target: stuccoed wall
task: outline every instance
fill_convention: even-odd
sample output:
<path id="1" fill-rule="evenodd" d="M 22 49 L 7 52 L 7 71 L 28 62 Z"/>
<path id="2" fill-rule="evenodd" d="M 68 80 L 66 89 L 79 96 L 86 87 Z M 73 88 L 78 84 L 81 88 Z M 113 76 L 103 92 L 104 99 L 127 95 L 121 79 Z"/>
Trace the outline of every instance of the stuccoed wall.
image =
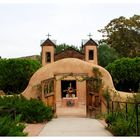
<path id="1" fill-rule="evenodd" d="M 98 68 L 102 75 L 103 87 L 102 91 L 107 88 L 108 88 L 111 96 L 113 100 L 117 100 L 117 99 L 121 100 L 125 100 L 127 97 L 128 96 L 132 96 L 132 94 L 130 93 L 126 93 L 118 91 L 115 90 L 113 83 L 112 78 L 107 70 L 106 70 L 102 67 L 89 62 L 83 61 L 79 59 L 73 58 L 65 58 L 67 59 L 62 59 L 50 64 L 46 65 L 38 70 L 34 74 L 31 78 L 27 87 L 23 93 L 22 92 L 23 96 L 24 96 L 29 99 L 30 98 L 38 98 L 39 94 L 41 94 L 37 90 L 36 86 L 41 84 L 41 81 L 51 78 L 55 77 L 53 76 L 59 73 L 85 73 L 89 76 L 93 76 L 94 75 L 92 71 L 93 67 Z M 58 83 L 57 83 L 55 91 L 56 91 L 60 91 L 61 85 Z M 60 94 L 59 92 L 58 92 L 58 94 L 56 94 L 56 99 L 59 93 Z M 100 92 L 101 96 L 102 96 L 103 92 Z M 105 99 L 103 98 L 102 98 L 103 100 Z M 101 107 L 104 108 L 104 107 L 105 106 Z M 79 90 L 81 90 L 80 88 Z M 83 90 L 85 90 L 84 88 Z"/>

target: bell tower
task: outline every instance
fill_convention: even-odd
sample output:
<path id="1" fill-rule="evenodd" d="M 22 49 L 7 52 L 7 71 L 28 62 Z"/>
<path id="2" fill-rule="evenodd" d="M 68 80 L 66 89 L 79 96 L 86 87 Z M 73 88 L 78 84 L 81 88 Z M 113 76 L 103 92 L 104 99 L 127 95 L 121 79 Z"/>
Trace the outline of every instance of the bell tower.
<path id="1" fill-rule="evenodd" d="M 42 59 L 41 57 L 42 61 L 42 66 L 45 66 L 46 65 L 54 62 L 54 57 L 55 49 L 56 45 L 55 45 L 54 41 L 50 40 L 49 37 L 50 36 L 48 33 L 47 37 L 48 35 L 48 38 L 44 41 L 43 42 L 41 45 L 41 53 Z"/>
<path id="2" fill-rule="evenodd" d="M 90 63 L 92 63 L 98 65 L 97 52 L 97 48 L 98 44 L 91 38 L 90 37 L 88 41 L 85 41 L 81 44 L 84 44 L 82 46 L 85 56 L 85 61 L 86 61 Z"/>

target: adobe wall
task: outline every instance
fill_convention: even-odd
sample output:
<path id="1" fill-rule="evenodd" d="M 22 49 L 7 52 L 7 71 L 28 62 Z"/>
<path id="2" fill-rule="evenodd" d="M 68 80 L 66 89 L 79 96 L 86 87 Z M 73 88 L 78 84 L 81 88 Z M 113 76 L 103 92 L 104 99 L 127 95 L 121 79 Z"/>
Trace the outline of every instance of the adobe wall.
<path id="1" fill-rule="evenodd" d="M 51 78 L 53 78 L 59 73 L 85 73 L 89 76 L 93 76 L 94 75 L 92 72 L 93 67 L 95 67 L 99 69 L 99 70 L 102 74 L 102 80 L 104 85 L 103 89 L 109 88 L 110 93 L 113 100 L 126 100 L 127 97 L 130 96 L 132 97 L 132 94 L 118 91 L 115 89 L 112 81 L 112 77 L 110 76 L 109 72 L 102 67 L 92 64 L 94 63 L 90 63 L 74 58 L 65 58 L 67 59 L 62 59 L 55 62 L 47 65 L 39 69 L 31 78 L 27 87 L 23 93 L 22 92 L 23 96 L 24 96 L 29 99 L 32 98 L 38 98 L 39 95 L 40 97 L 40 93 L 37 87 L 37 86 L 41 84 L 41 81 Z M 85 99 L 86 94 L 85 87 L 86 84 L 84 83 L 85 81 L 83 83 L 81 82 L 78 83 L 78 94 L 82 94 L 79 97 L 81 103 L 80 103 L 82 107 L 80 109 L 79 107 L 79 112 L 84 115 L 85 113 L 85 109 L 82 109 L 86 106 L 84 106 L 86 98 Z M 56 80 L 55 91 L 55 97 L 57 104 L 57 106 L 59 109 L 57 113 L 60 114 L 62 114 L 62 112 L 67 112 L 69 110 L 65 110 L 65 111 L 60 107 L 62 105 L 58 103 L 62 102 L 61 101 L 60 94 L 61 96 L 61 85 L 59 79 L 57 82 Z M 102 106 L 102 110 L 106 112 L 104 103 Z M 102 98 L 104 101 L 105 103 L 105 100 L 102 96 Z M 104 92 L 101 92 L 101 97 L 103 93 Z M 75 112 L 76 114 L 76 111 Z"/>
<path id="2" fill-rule="evenodd" d="M 56 104 L 56 112 L 57 116 L 62 116 L 60 115 L 66 116 L 64 115 L 80 116 L 86 116 L 86 81 L 76 81 L 76 88 L 77 86 L 76 93 L 76 97 L 74 98 L 67 98 L 63 97 L 62 99 L 61 86 L 61 80 L 57 80 L 58 79 L 59 79 L 63 76 L 56 76 L 56 90 L 57 89 L 55 94 L 56 96 L 55 95 L 56 101 L 55 100 Z M 72 100 L 74 104 L 73 106 L 69 107 L 67 107 L 67 102 L 68 100 Z M 75 78 L 71 76 L 67 76 L 67 77 L 62 80 L 76 80 Z"/>
<path id="3" fill-rule="evenodd" d="M 97 47 L 92 45 L 91 47 L 91 45 L 87 45 L 85 48 L 85 55 L 86 53 L 85 57 L 85 61 L 92 63 L 97 65 L 98 64 L 97 55 L 98 57 L 97 51 Z M 93 53 L 94 59 L 95 60 L 89 60 L 89 52 L 88 54 L 89 50 L 94 50 L 94 55 Z"/>
<path id="4" fill-rule="evenodd" d="M 79 60 L 81 59 L 71 58 L 65 58 L 67 59 L 62 59 L 53 63 L 46 65 L 45 66 L 41 68 L 37 71 L 35 73 L 31 78 L 27 87 L 23 93 L 22 93 L 25 97 L 30 98 L 37 98 L 36 87 L 38 85 L 42 82 L 41 81 L 54 77 L 54 74 L 59 73 L 87 73 L 89 77 L 90 76 L 93 76 L 92 70 L 94 66 L 95 67 L 98 68 L 100 72 L 101 72 L 103 76 L 102 79 L 105 87 L 107 87 L 115 89 L 113 84 L 112 79 L 108 71 L 101 67 L 97 65 L 92 64 L 85 61 Z"/>
<path id="5" fill-rule="evenodd" d="M 44 67 L 47 63 L 46 62 L 46 52 L 51 52 L 51 63 L 54 62 L 54 50 L 55 52 L 54 47 L 50 46 L 43 46 L 42 49 L 42 64 Z"/>

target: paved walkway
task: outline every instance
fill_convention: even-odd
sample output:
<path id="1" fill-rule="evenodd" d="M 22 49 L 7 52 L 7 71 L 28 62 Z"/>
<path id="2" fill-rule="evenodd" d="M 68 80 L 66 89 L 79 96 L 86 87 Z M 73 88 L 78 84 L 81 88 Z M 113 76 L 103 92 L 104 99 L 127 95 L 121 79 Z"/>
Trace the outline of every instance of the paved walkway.
<path id="1" fill-rule="evenodd" d="M 40 132 L 39 136 L 112 136 L 105 128 L 103 124 L 101 124 L 98 120 L 94 119 L 84 118 L 56 118 L 46 124 L 42 131 Z"/>

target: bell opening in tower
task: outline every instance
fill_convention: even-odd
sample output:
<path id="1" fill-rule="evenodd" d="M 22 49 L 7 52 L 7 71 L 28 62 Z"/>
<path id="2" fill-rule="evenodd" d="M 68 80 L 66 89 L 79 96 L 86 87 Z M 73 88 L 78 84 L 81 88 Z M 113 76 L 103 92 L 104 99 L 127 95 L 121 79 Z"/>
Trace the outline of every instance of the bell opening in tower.
<path id="1" fill-rule="evenodd" d="M 93 60 L 94 58 L 94 51 L 93 50 L 89 50 L 89 60 Z"/>

